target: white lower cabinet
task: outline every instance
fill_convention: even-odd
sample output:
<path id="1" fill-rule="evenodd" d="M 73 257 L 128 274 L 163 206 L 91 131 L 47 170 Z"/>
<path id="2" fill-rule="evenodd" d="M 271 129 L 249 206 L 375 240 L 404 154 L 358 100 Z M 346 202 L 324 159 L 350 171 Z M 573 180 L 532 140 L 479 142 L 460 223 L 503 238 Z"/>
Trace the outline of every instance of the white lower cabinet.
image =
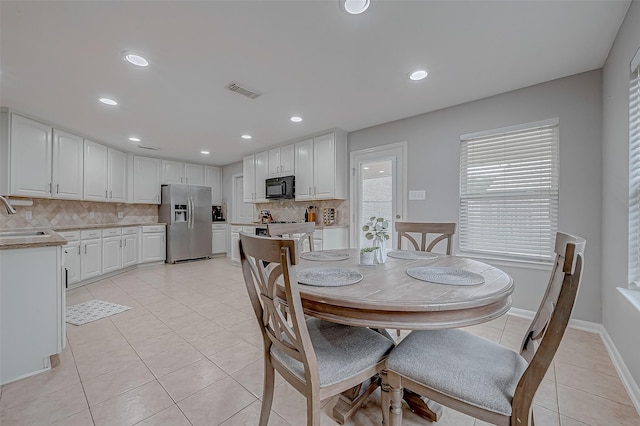
<path id="1" fill-rule="evenodd" d="M 83 280 L 101 275 L 102 275 L 102 243 L 101 239 L 93 239 L 89 240 L 81 240 L 81 280 Z"/>
<path id="2" fill-rule="evenodd" d="M 236 264 L 240 264 L 239 241 L 239 235 L 242 230 L 242 226 L 230 226 L 230 242 L 231 248 L 230 246 L 231 259 L 232 263 Z"/>
<path id="3" fill-rule="evenodd" d="M 122 231 L 121 244 L 122 242 L 122 268 L 126 268 L 134 265 L 138 263 L 138 249 L 137 245 L 138 239 L 138 231 L 137 227 L 132 227 L 128 228 L 123 228 Z"/>
<path id="4" fill-rule="evenodd" d="M 314 231 L 313 242 L 315 251 L 321 250 L 348 249 L 348 227 L 331 227 L 329 228 L 322 228 Z M 305 240 L 300 248 L 304 251 L 308 251 L 308 240 Z"/>
<path id="5" fill-rule="evenodd" d="M 160 261 L 164 261 L 166 257 L 165 233 L 166 231 L 164 225 L 155 225 L 151 226 L 142 226 L 141 253 L 141 263 Z"/>
<path id="6" fill-rule="evenodd" d="M 80 235 L 80 231 L 67 231 L 58 233 L 67 240 L 67 244 L 62 247 L 62 251 L 63 285 L 67 288 L 81 280 L 81 258 Z"/>
<path id="7" fill-rule="evenodd" d="M 104 274 L 119 270 L 121 267 L 122 258 L 121 247 L 122 242 L 120 236 L 113 237 L 102 238 L 102 273 Z"/>
<path id="8" fill-rule="evenodd" d="M 223 224 L 212 224 L 212 254 L 217 254 L 226 253 L 226 239 L 227 227 Z"/>

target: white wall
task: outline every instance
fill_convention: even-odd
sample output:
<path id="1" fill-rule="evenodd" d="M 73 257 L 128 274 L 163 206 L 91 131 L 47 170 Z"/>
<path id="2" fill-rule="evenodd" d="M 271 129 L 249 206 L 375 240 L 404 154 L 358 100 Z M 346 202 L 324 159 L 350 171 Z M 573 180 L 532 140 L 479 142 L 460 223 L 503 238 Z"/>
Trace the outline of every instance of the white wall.
<path id="1" fill-rule="evenodd" d="M 637 327 L 640 322 L 640 312 L 625 298 L 617 291 L 617 287 L 627 288 L 628 282 L 628 233 L 629 167 L 628 169 L 629 130 L 628 123 L 630 62 L 640 45 L 640 2 L 633 1 L 608 57 L 603 72 L 603 203 L 602 207 L 603 225 L 603 256 L 602 281 L 603 323 L 636 383 L 640 383 L 640 339 L 638 339 Z"/>
<path id="2" fill-rule="evenodd" d="M 408 216 L 404 220 L 458 222 L 459 208 L 459 138 L 462 134 L 558 117 L 560 125 L 560 195 L 559 230 L 584 236 L 587 241 L 584 277 L 573 318 L 597 322 L 602 321 L 601 282 L 602 128 L 601 70 L 588 72 L 457 106 L 349 133 L 349 151 L 402 141 L 408 141 L 408 174 L 409 190 L 426 189 L 427 201 L 409 201 Z M 551 271 L 517 267 L 506 267 L 502 264 L 498 266 L 512 275 L 516 286 L 513 298 L 513 306 L 522 309 L 537 310 Z M 420 90 L 429 90 L 428 81 Z"/>

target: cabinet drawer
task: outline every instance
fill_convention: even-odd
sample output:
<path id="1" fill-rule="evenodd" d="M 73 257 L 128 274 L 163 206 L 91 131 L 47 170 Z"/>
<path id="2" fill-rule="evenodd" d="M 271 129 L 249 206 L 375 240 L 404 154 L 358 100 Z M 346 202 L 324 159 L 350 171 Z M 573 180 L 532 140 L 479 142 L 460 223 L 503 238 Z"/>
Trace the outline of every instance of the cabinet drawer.
<path id="1" fill-rule="evenodd" d="M 88 239 L 101 238 L 102 234 L 102 231 L 98 229 L 99 230 L 85 230 L 81 231 L 81 239 L 86 240 L 84 239 Z"/>
<path id="2" fill-rule="evenodd" d="M 61 231 L 63 232 L 58 232 L 59 235 L 64 238 L 68 241 L 78 241 L 80 238 L 80 231 Z"/>
<path id="3" fill-rule="evenodd" d="M 214 224 L 212 224 L 212 230 L 226 230 L 226 225 Z"/>
<path id="4" fill-rule="evenodd" d="M 121 234 L 121 228 L 109 228 L 107 229 L 103 229 L 102 231 L 102 235 L 103 237 L 107 237 L 120 236 Z"/>
<path id="5" fill-rule="evenodd" d="M 142 232 L 145 233 L 151 233 L 164 232 L 165 230 L 165 225 L 151 225 L 147 226 L 142 226 Z"/>
<path id="6" fill-rule="evenodd" d="M 256 235 L 255 234 L 256 227 L 250 226 L 243 226 L 242 228 L 242 232 L 247 233 L 252 235 Z"/>
<path id="7" fill-rule="evenodd" d="M 242 232 L 243 227 L 241 226 L 236 226 L 232 225 L 230 228 L 230 231 L 233 232 Z"/>
<path id="8" fill-rule="evenodd" d="M 122 228 L 122 235 L 132 235 L 137 234 L 137 227 L 126 227 Z"/>

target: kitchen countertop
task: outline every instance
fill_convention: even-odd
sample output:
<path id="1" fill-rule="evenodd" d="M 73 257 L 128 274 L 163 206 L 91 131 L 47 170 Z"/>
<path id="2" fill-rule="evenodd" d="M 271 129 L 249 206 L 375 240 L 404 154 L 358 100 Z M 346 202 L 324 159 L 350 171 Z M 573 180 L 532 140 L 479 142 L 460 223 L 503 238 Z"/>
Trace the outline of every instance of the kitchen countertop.
<path id="1" fill-rule="evenodd" d="M 166 225 L 166 223 L 129 223 L 125 224 L 111 223 L 105 223 L 103 224 L 74 225 L 60 226 L 54 226 L 53 230 L 60 232 L 61 231 L 73 231 L 78 230 L 97 229 L 116 228 L 121 227 L 144 226 L 162 225 Z"/>
<path id="2" fill-rule="evenodd" d="M 268 224 L 264 223 L 257 222 L 245 223 L 241 223 L 231 222 L 228 224 L 235 226 L 265 226 Z M 315 229 L 334 228 L 345 228 L 349 226 L 350 225 L 324 225 L 316 224 L 316 225 Z M 304 222 L 295 222 L 298 223 L 306 223 Z"/>
<path id="3" fill-rule="evenodd" d="M 7 238 L 9 237 L 0 238 L 0 250 L 13 249 L 18 249 L 53 246 L 60 246 L 66 244 L 67 240 L 51 229 L 44 228 L 30 228 L 26 229 L 6 229 L 3 231 L 10 232 L 33 231 L 40 231 L 45 233 L 45 235 L 28 237 L 15 237 Z"/>

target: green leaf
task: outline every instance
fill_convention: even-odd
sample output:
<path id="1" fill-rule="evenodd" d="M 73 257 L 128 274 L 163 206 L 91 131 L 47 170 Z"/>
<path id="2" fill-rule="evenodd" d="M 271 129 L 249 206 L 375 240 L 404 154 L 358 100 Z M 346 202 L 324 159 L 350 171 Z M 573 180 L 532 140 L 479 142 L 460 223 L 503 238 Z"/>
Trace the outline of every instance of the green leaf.
<path id="1" fill-rule="evenodd" d="M 364 225 L 362 228 L 362 230 L 366 232 L 367 231 L 369 231 L 369 227 L 368 225 Z"/>
<path id="2" fill-rule="evenodd" d="M 377 222 L 381 222 L 385 220 L 382 218 L 377 218 L 376 220 Z"/>
<path id="3" fill-rule="evenodd" d="M 372 223 L 375 219 L 376 221 L 376 218 L 377 217 L 373 216 L 369 219 Z"/>

